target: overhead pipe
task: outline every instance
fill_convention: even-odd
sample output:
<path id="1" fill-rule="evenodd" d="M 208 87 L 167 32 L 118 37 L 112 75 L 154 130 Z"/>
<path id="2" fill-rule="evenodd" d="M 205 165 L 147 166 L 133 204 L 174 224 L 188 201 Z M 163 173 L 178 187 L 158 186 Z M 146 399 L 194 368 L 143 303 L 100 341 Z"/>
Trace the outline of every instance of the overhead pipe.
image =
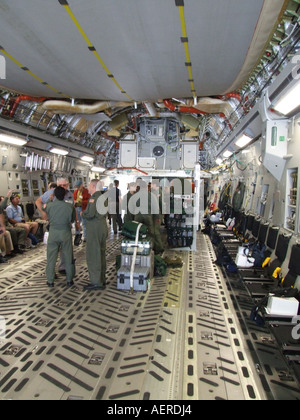
<path id="1" fill-rule="evenodd" d="M 246 102 L 250 99 L 247 97 L 243 98 L 239 93 L 231 92 L 233 93 L 228 93 L 224 96 L 228 98 L 233 98 L 238 100 L 240 103 L 242 107 L 245 114 L 247 114 L 249 111 L 245 105 L 245 101 Z"/>
<path id="2" fill-rule="evenodd" d="M 116 148 L 118 148 L 119 142 L 119 140 L 114 137 L 108 135 L 105 131 L 100 131 L 102 132 L 98 132 L 98 135 L 103 137 L 107 140 L 114 142 L 116 146 Z"/>
<path id="3" fill-rule="evenodd" d="M 97 156 L 101 155 L 105 157 L 106 157 L 106 151 L 98 152 L 99 151 L 95 152 L 94 151 L 95 155 L 99 155 Z"/>
<path id="4" fill-rule="evenodd" d="M 127 126 L 130 130 L 135 132 L 136 133 L 137 124 L 136 121 L 144 114 L 140 113 L 136 115 L 132 115 L 131 119 L 132 125 L 132 127 Z"/>
<path id="5" fill-rule="evenodd" d="M 193 113 L 203 115 L 208 115 L 208 114 L 195 108 L 186 106 L 178 106 L 174 105 L 171 101 L 167 100 L 163 100 L 164 103 L 166 107 L 170 110 L 174 112 L 187 113 Z"/>
<path id="6" fill-rule="evenodd" d="M 6 99 L 2 97 L 1 97 L 0 112 L 1 114 L 3 109 L 3 108 L 6 102 Z"/>
<path id="7" fill-rule="evenodd" d="M 185 113 L 195 113 L 203 115 L 208 115 L 208 114 L 204 112 L 192 107 L 182 106 L 177 106 L 173 104 L 172 103 L 172 102 L 168 100 L 163 101 L 166 107 L 175 112 L 175 111 Z M 228 126 L 230 130 L 234 129 L 224 113 L 219 113 L 220 117 L 225 119 L 225 122 Z M 235 98 L 239 100 L 240 101 L 241 99 L 241 95 L 237 93 L 228 93 L 226 96 L 229 98 Z"/>
<path id="8" fill-rule="evenodd" d="M 245 104 L 245 102 L 243 102 L 243 98 L 242 95 L 236 92 L 231 92 L 221 96 L 216 97 L 223 100 L 224 100 L 227 98 L 231 99 L 235 99 L 239 101 L 241 107 L 242 107 L 244 114 L 248 114 L 249 110 L 247 108 Z M 226 117 L 224 113 L 220 113 L 219 116 L 226 119 L 224 120 L 230 129 L 231 130 L 233 130 L 233 128 L 231 124 L 227 118 Z M 248 101 L 248 97 L 246 97 L 245 99 L 244 97 L 244 101 Z"/>
<path id="9" fill-rule="evenodd" d="M 231 131 L 233 130 L 233 127 L 228 119 L 224 113 L 220 113 L 219 116 L 222 118 L 224 118 L 225 122 L 228 126 Z"/>
<path id="10" fill-rule="evenodd" d="M 167 100 L 163 101 L 166 107 L 172 111 L 176 112 L 187 113 L 195 113 L 203 115 L 208 115 L 208 114 L 193 107 L 182 106 L 178 106 L 174 105 L 171 101 Z M 228 126 L 230 130 L 234 129 L 224 113 L 219 113 L 220 117 L 225 119 L 225 122 Z M 241 101 L 241 95 L 237 93 L 229 93 L 225 95 L 229 98 L 235 98 Z M 203 145 L 202 143 L 199 147 L 203 149 Z"/>
<path id="11" fill-rule="evenodd" d="M 225 99 L 235 99 L 239 101 L 241 104 L 242 100 L 242 96 L 238 93 L 234 92 L 230 92 L 232 93 L 228 93 L 223 95 L 220 95 L 215 97 L 221 100 L 225 101 Z"/>
<path id="12" fill-rule="evenodd" d="M 45 101 L 47 99 L 46 97 L 42 97 L 38 98 L 29 96 L 18 96 L 14 101 L 12 108 L 10 111 L 10 117 L 13 118 L 18 107 L 21 101 L 31 101 L 36 102 L 36 103 Z M 12 97 L 11 99 L 13 99 Z"/>
<path id="13" fill-rule="evenodd" d="M 10 93 L 3 93 L 1 97 L 0 113 L 3 113 L 3 115 L 7 115 L 7 112 L 3 112 L 5 111 L 5 106 L 8 100 L 8 104 L 9 103 L 11 102 L 9 101 L 11 96 Z"/>
<path id="14" fill-rule="evenodd" d="M 136 119 L 133 115 L 131 118 L 132 124 L 132 129 L 135 130 L 136 130 Z"/>
<path id="15" fill-rule="evenodd" d="M 237 99 L 240 103 L 242 100 L 242 98 L 240 94 L 235 92 L 233 92 L 225 94 L 225 97 L 228 98 L 232 98 Z"/>
<path id="16" fill-rule="evenodd" d="M 110 171 L 117 170 L 135 170 L 146 176 L 150 175 L 148 173 L 141 170 L 135 167 L 113 167 L 115 168 L 110 168 L 105 171 L 105 173 Z"/>

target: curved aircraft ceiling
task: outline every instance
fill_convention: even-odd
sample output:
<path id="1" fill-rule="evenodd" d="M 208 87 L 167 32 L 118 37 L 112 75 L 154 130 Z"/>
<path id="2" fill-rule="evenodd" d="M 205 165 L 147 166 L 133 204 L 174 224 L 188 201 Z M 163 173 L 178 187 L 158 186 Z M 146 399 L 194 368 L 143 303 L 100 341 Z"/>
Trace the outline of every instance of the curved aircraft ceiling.
<path id="1" fill-rule="evenodd" d="M 60 144 L 72 150 L 75 144 L 93 152 L 97 162 L 109 168 L 117 166 L 119 139 L 138 131 L 138 120 L 146 116 L 174 118 L 181 123 L 181 131 L 202 143 L 203 149 L 200 159 L 201 166 L 208 168 L 214 164 L 220 146 L 249 111 L 266 86 L 292 56 L 299 51 L 300 37 L 299 0 L 61 0 L 0 0 L 0 118 L 9 119 L 44 131 L 59 140 Z M 3 77 L 3 59 L 5 59 L 6 77 Z M 33 135 L 29 130 L 23 130 L 20 134 Z"/>
<path id="2" fill-rule="evenodd" d="M 0 0 L 0 41 L 1 51 L 7 58 L 7 77 L 0 83 L 5 87 L 27 95 L 63 98 L 68 97 L 80 99 L 126 101 L 155 101 L 166 98 L 186 98 L 196 96 L 202 97 L 222 94 L 240 88 L 261 56 L 286 0 L 110 0 Z"/>

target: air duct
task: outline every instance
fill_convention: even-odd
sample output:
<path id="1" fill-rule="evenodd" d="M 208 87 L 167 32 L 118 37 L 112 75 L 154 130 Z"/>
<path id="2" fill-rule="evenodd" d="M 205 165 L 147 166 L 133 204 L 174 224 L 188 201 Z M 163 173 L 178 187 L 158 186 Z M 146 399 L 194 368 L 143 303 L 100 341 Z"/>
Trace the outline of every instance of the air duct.
<path id="1" fill-rule="evenodd" d="M 84 104 L 80 104 L 72 105 L 72 103 L 65 101 L 54 100 L 50 100 L 42 103 L 42 109 L 48 111 L 60 114 L 94 114 L 105 111 L 105 110 L 113 107 L 116 108 L 122 108 L 127 107 L 133 105 L 133 103 L 125 102 L 120 102 L 100 101 L 95 103 L 91 105 Z"/>
<path id="2" fill-rule="evenodd" d="M 144 105 L 149 113 L 151 117 L 159 117 L 159 114 L 156 109 L 153 103 L 149 102 L 144 102 Z"/>
<path id="3" fill-rule="evenodd" d="M 188 106 L 192 106 L 203 113 L 211 114 L 230 113 L 232 112 L 232 108 L 230 104 L 227 102 L 220 99 L 219 99 L 207 97 L 203 98 L 200 98 L 197 102 L 197 104 L 194 104 L 192 100 L 188 100 L 187 103 Z M 230 94 L 235 96 L 228 96 L 228 98 L 236 97 L 237 94 Z"/>
<path id="4" fill-rule="evenodd" d="M 123 127 L 127 125 L 129 121 L 128 122 L 128 117 L 127 112 L 124 112 L 120 114 L 113 118 L 112 119 L 109 124 L 112 129 L 114 130 L 118 130 Z"/>
<path id="5" fill-rule="evenodd" d="M 13 118 L 18 107 L 21 101 L 26 101 L 41 102 L 45 100 L 46 98 L 43 97 L 39 98 L 28 96 L 18 96 L 14 101 L 13 105 L 10 112 L 10 118 Z"/>
<path id="6" fill-rule="evenodd" d="M 182 114 L 181 118 L 181 122 L 186 126 L 191 129 L 198 132 L 199 127 L 200 123 L 200 121 L 196 118 L 191 115 L 187 114 Z"/>

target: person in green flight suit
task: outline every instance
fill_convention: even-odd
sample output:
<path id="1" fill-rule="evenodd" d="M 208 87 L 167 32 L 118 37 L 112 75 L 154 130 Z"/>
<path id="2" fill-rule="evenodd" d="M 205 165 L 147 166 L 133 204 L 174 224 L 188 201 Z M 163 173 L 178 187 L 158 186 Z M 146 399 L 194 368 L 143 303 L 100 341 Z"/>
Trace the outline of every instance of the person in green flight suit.
<path id="1" fill-rule="evenodd" d="M 124 223 L 130 222 L 134 221 L 135 215 L 131 213 L 129 208 L 130 206 L 130 200 L 132 196 L 136 193 L 136 184 L 134 183 L 130 183 L 129 186 L 129 190 L 127 194 L 127 195 L 124 196 L 122 200 L 122 210 L 126 211 L 125 212 L 124 219 Z"/>
<path id="2" fill-rule="evenodd" d="M 73 286 L 73 279 L 75 275 L 75 268 L 73 258 L 73 251 L 71 225 L 75 222 L 76 216 L 75 209 L 73 205 L 64 201 L 66 192 L 64 188 L 60 187 L 57 187 L 54 192 L 56 200 L 48 203 L 47 204 L 44 210 L 47 214 L 50 222 L 50 227 L 47 248 L 47 266 L 46 271 L 48 287 L 54 287 L 55 272 L 55 268 L 59 251 L 61 250 L 64 257 L 67 280 L 67 286 L 69 287 Z"/>
<path id="3" fill-rule="evenodd" d="M 153 248 L 156 254 L 162 253 L 164 249 L 161 242 L 160 231 L 160 227 L 161 221 L 160 217 L 159 202 L 157 197 L 148 190 L 147 183 L 141 179 L 137 179 L 137 185 L 139 190 L 136 196 L 132 196 L 137 200 L 133 200 L 133 204 L 136 201 L 137 206 L 135 218 L 136 222 L 144 224 L 148 227 L 148 232 L 150 236 L 153 243 Z"/>
<path id="4" fill-rule="evenodd" d="M 97 201 L 102 194 L 102 192 L 97 190 L 99 187 L 99 180 L 92 180 L 88 188 L 91 196 L 88 202 L 86 210 L 82 213 L 82 217 L 86 220 L 87 235 L 86 240 L 86 259 L 91 283 L 84 288 L 86 290 L 104 290 L 106 283 L 106 242 L 108 235 L 108 231 L 106 219 L 106 215 L 100 214 L 97 210 Z"/>
<path id="5" fill-rule="evenodd" d="M 160 193 L 160 187 L 158 179 L 151 183 L 150 193 L 151 191 L 152 200 L 154 200 L 153 196 L 154 196 L 156 201 L 155 210 L 153 216 L 153 225 L 154 245 L 154 249 L 156 254 L 161 254 L 164 252 L 164 248 L 162 240 L 161 231 L 161 226 L 163 218 L 162 211 L 162 197 Z M 159 206 L 157 210 L 157 202 Z"/>

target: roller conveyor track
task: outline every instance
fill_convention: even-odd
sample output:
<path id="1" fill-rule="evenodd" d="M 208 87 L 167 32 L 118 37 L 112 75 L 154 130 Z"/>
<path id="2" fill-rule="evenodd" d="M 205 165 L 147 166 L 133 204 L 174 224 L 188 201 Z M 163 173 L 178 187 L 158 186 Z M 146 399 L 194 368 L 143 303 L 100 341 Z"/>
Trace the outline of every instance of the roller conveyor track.
<path id="1" fill-rule="evenodd" d="M 44 273 L 46 265 L 45 247 L 30 251 L 7 266 L 2 264 L 0 274 L 0 315 L 6 320 L 6 336 L 0 339 L 0 399 L 57 400 L 63 399 L 104 400 L 177 400 L 236 399 L 258 400 L 266 397 L 242 333 L 225 283 L 219 270 L 213 263 L 215 258 L 211 243 L 199 233 L 197 253 L 183 252 L 184 268 L 169 269 L 166 277 L 153 279 L 149 292 L 132 294 L 116 290 L 115 256 L 120 253 L 120 239 L 115 240 L 109 239 L 107 247 L 107 277 L 108 285 L 105 291 L 84 292 L 83 288 L 88 282 L 84 245 L 75 249 L 77 272 L 74 288 L 67 289 L 64 278 L 60 276 L 53 289 L 48 289 Z M 166 255 L 175 256 L 176 251 L 166 251 Z"/>

